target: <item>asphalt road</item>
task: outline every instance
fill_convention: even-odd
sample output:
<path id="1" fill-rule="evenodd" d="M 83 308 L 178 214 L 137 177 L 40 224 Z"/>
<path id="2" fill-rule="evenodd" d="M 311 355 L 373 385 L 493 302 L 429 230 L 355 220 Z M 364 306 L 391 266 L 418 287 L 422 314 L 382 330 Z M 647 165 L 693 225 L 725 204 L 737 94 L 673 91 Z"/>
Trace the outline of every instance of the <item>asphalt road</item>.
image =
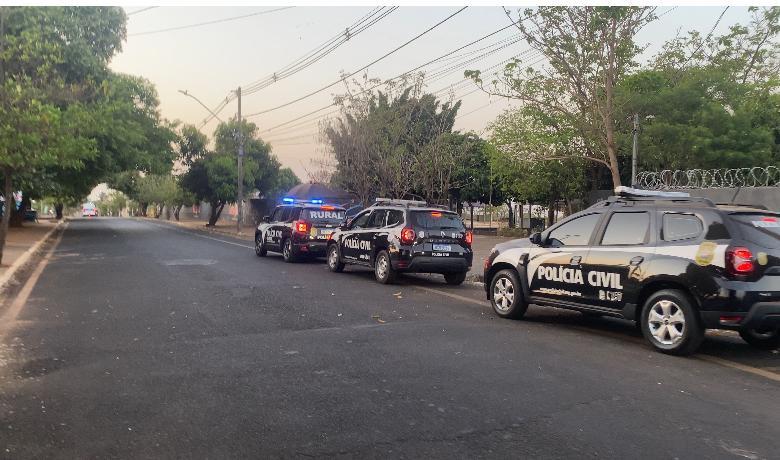
<path id="1" fill-rule="evenodd" d="M 585 318 L 578 314 L 532 307 L 527 321 L 496 319 L 476 287 L 451 288 L 434 279 L 410 276 L 394 287 L 375 284 L 369 271 L 352 269 L 342 274 L 330 274 L 323 263 L 284 264 L 278 256 L 257 259 L 247 242 L 195 233 L 148 220 L 102 219 L 72 221 L 19 312 L 0 326 L 0 455 L 12 458 L 49 457 L 195 458 L 316 456 L 478 458 L 536 457 L 683 458 L 777 458 L 780 442 L 780 381 L 706 359 L 753 365 L 771 374 L 780 359 L 778 354 L 755 351 L 731 337 L 712 337 L 706 344 L 704 358 L 674 358 L 651 351 L 627 322 Z"/>

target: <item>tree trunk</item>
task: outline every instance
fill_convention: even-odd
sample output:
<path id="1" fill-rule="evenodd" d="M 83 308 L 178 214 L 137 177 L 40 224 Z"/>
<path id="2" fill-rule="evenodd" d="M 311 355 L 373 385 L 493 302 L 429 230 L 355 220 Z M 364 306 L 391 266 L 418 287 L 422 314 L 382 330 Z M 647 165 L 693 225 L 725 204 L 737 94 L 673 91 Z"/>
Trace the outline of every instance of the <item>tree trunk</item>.
<path id="1" fill-rule="evenodd" d="M 55 209 L 55 216 L 57 220 L 62 220 L 63 218 L 63 210 L 64 206 L 61 202 L 59 203 L 55 203 L 54 207 Z"/>
<path id="2" fill-rule="evenodd" d="M 3 254 L 10 220 L 9 201 L 13 202 L 12 181 L 12 173 L 10 168 L 7 167 L 3 169 L 4 183 L 3 196 L 5 197 L 5 201 L 2 218 L 0 221 L 0 263 L 2 263 Z"/>
<path id="3" fill-rule="evenodd" d="M 554 224 L 555 214 L 555 209 L 556 203 L 552 202 L 548 204 L 548 211 L 547 222 L 548 220 L 547 226 L 548 228 Z"/>
<path id="4" fill-rule="evenodd" d="M 520 203 L 519 212 L 519 217 L 518 228 L 522 230 L 523 229 L 524 211 L 524 206 L 523 202 Z"/>
<path id="5" fill-rule="evenodd" d="M 225 203 L 223 202 L 211 202 L 211 214 L 207 226 L 214 226 L 218 220 L 224 207 Z"/>
<path id="6" fill-rule="evenodd" d="M 26 211 L 29 207 L 30 201 L 28 197 L 23 197 L 18 210 L 16 209 L 15 202 L 13 202 L 13 196 L 11 197 L 13 204 L 11 207 L 12 211 L 9 225 L 12 227 L 22 227 Z"/>
<path id="7" fill-rule="evenodd" d="M 180 212 L 183 206 L 184 205 L 179 205 L 174 207 L 174 211 L 173 214 L 176 221 L 179 221 L 180 219 Z"/>
<path id="8" fill-rule="evenodd" d="M 514 228 L 515 226 L 515 217 L 514 212 L 511 201 L 507 201 L 505 204 L 507 205 L 508 209 L 508 227 L 510 228 Z"/>
<path id="9" fill-rule="evenodd" d="M 470 208 L 470 225 L 472 232 L 474 228 L 474 208 L 473 203 L 469 202 Z"/>

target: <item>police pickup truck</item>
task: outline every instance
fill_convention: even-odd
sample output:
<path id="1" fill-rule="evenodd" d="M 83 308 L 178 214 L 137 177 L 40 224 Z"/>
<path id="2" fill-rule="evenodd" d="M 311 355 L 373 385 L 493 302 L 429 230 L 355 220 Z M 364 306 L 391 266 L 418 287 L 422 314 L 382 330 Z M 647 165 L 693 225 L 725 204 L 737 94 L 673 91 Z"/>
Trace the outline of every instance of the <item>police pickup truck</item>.
<path id="1" fill-rule="evenodd" d="M 341 272 L 346 264 L 364 265 L 374 269 L 376 280 L 384 284 L 392 283 L 399 272 L 442 273 L 447 284 L 456 285 L 463 283 L 472 263 L 473 255 L 471 247 L 472 235 L 465 227 L 459 215 L 450 211 L 429 206 L 423 201 L 380 199 L 359 214 L 331 235 L 328 247 L 327 260 L 330 271 Z"/>
<path id="2" fill-rule="evenodd" d="M 257 227 L 255 233 L 255 252 L 258 257 L 265 257 L 268 251 L 281 252 L 285 262 L 293 262 L 304 256 L 316 257 L 325 255 L 329 236 L 335 231 L 345 218 L 345 208 L 322 204 L 321 200 L 301 201 L 285 198 L 285 204 L 276 207 L 272 215 L 264 217 L 264 222 Z"/>
<path id="3" fill-rule="evenodd" d="M 643 191 L 620 186 L 615 196 L 592 206 L 527 239 L 513 241 L 495 246 L 484 264 L 485 289 L 496 315 L 507 318 L 521 318 L 530 303 L 635 320 L 649 343 L 661 352 L 681 355 L 693 353 L 700 346 L 707 328 L 736 330 L 747 343 L 760 348 L 773 349 L 780 346 L 780 214 L 753 206 L 715 204 L 708 199 L 690 197 L 687 193 Z"/>

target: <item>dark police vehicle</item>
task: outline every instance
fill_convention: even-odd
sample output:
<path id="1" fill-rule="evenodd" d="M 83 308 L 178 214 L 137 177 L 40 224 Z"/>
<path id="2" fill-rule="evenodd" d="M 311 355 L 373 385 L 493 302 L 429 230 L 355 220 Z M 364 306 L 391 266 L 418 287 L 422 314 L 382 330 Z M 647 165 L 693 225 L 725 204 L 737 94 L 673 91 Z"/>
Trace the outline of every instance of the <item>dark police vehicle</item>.
<path id="1" fill-rule="evenodd" d="M 281 252 L 284 260 L 288 262 L 293 262 L 304 256 L 316 257 L 325 255 L 329 235 L 338 228 L 345 218 L 345 209 L 337 206 L 325 205 L 319 200 L 301 201 L 285 198 L 283 205 L 276 207 L 272 215 L 264 217 L 264 222 L 257 227 L 255 233 L 255 251 L 257 256 L 264 257 L 268 251 Z"/>
<path id="2" fill-rule="evenodd" d="M 472 263 L 473 255 L 471 247 L 472 235 L 465 227 L 459 215 L 453 212 L 429 206 L 422 201 L 377 199 L 376 203 L 359 213 L 332 235 L 328 247 L 327 261 L 331 271 L 341 272 L 346 263 L 373 267 L 377 281 L 384 284 L 392 283 L 399 272 L 418 272 L 443 274 L 447 284 L 458 285 L 464 281 Z"/>
<path id="3" fill-rule="evenodd" d="M 572 216 L 541 233 L 534 233 L 530 239 L 516 240 L 495 246 L 484 265 L 485 287 L 494 311 L 503 318 L 521 318 L 529 303 L 578 310 L 583 312 L 624 318 L 636 321 L 646 339 L 657 349 L 666 353 L 683 355 L 693 353 L 702 342 L 706 328 L 736 330 L 749 344 L 766 349 L 776 348 L 780 343 L 780 213 L 743 205 L 716 205 L 708 199 L 690 197 L 685 193 L 649 192 L 620 187 L 617 195 Z"/>

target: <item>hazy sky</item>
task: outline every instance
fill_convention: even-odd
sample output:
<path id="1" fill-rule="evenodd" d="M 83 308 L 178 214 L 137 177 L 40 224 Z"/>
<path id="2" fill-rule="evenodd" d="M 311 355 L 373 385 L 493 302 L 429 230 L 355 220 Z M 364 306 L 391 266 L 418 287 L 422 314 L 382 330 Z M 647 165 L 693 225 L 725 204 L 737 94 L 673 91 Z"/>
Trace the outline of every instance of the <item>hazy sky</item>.
<path id="1" fill-rule="evenodd" d="M 128 38 L 121 53 L 111 62 L 114 70 L 146 77 L 156 85 L 160 98 L 163 117 L 199 125 L 209 113 L 192 99 L 180 94 L 178 90 L 187 90 L 210 107 L 216 106 L 233 88 L 243 87 L 276 71 L 325 42 L 371 11 L 372 7 L 300 7 L 204 26 L 150 34 L 143 33 L 265 11 L 275 7 L 161 7 L 140 11 L 143 6 L 128 7 Z M 381 56 L 457 11 L 458 7 L 419 7 L 403 6 L 303 71 L 243 98 L 242 111 L 246 115 L 285 103 L 337 80 L 342 71 L 351 72 Z M 426 35 L 366 70 L 370 78 L 391 78 L 509 24 L 501 7 L 470 7 Z M 447 61 L 426 67 L 429 75 L 438 71 L 440 76 L 427 83 L 431 92 L 456 84 L 452 95 L 464 101 L 455 129 L 483 131 L 488 123 L 509 106 L 508 102 L 482 94 L 472 83 L 463 83 L 463 69 L 486 69 L 529 48 L 524 42 L 518 42 L 460 68 L 450 69 Z M 317 117 L 312 116 L 295 123 L 313 120 L 301 126 L 280 128 L 262 133 L 283 165 L 291 167 L 305 182 L 307 169 L 313 169 L 310 159 L 322 157 L 323 147 L 317 143 Z M 705 34 L 712 28 L 724 7 L 680 7 L 647 26 L 638 37 L 639 44 L 649 44 L 648 56 L 679 32 L 698 30 Z M 343 93 L 343 86 L 339 85 L 300 102 L 250 119 L 263 130 L 332 103 L 334 94 Z M 717 35 L 736 22 L 747 24 L 749 15 L 746 7 L 730 7 L 716 30 Z M 510 29 L 455 54 L 461 54 L 508 39 L 518 31 Z M 235 115 L 237 108 L 234 100 L 219 115 L 223 120 Z M 201 129 L 211 137 L 217 122 L 213 120 Z M 661 14 L 671 8 L 661 5 L 656 13 Z M 472 56 L 492 51 L 492 47 Z M 446 91 L 440 97 L 449 98 Z"/>

